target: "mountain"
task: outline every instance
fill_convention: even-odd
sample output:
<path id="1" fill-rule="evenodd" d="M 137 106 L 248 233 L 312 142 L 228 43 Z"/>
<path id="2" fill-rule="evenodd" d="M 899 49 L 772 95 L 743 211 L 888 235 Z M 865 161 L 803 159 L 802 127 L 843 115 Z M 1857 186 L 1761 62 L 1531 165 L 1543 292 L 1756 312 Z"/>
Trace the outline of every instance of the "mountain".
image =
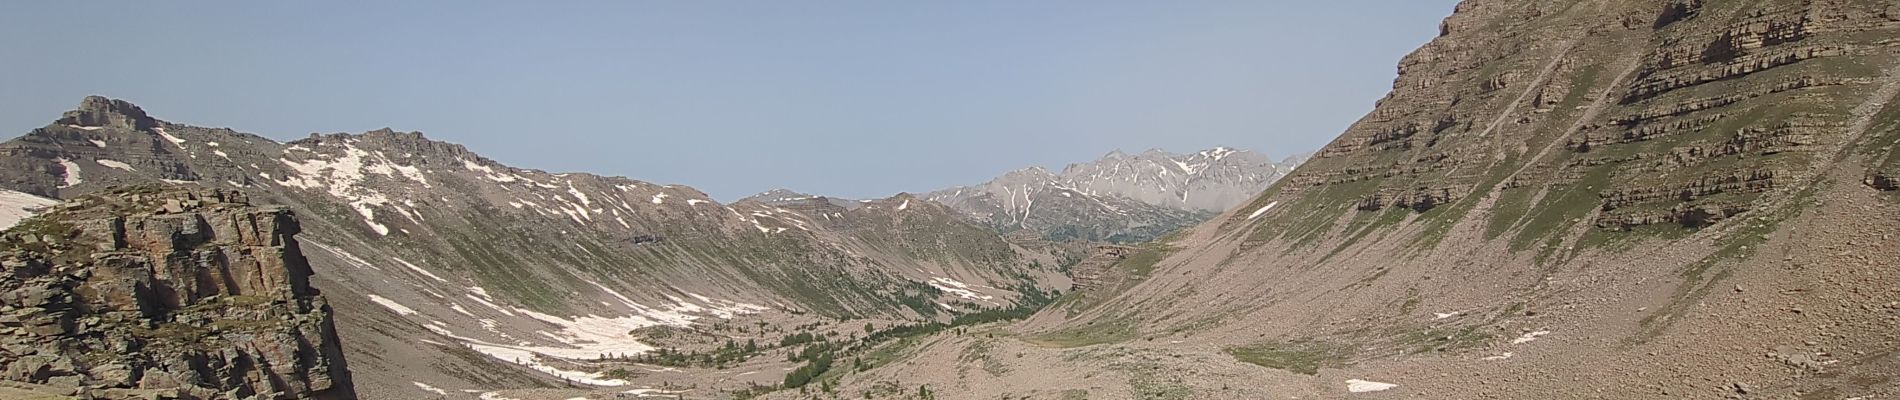
<path id="1" fill-rule="evenodd" d="M 786 357 L 764 355 L 793 350 L 778 345 L 787 334 L 857 331 L 868 320 L 882 325 L 943 320 L 971 312 L 1014 307 L 1025 291 L 1067 290 L 1052 255 L 1015 246 L 987 229 L 963 222 L 948 209 L 905 195 L 865 202 L 861 207 L 801 208 L 755 202 L 720 204 L 693 188 L 581 173 L 551 173 L 502 165 L 454 144 L 387 129 L 358 134 L 318 134 L 286 143 L 228 129 L 196 127 L 158 120 L 130 102 L 91 96 L 53 123 L 0 145 L 0 188 L 48 198 L 71 199 L 131 184 L 233 189 L 259 204 L 287 207 L 301 223 L 299 241 L 315 275 L 311 280 L 336 310 L 336 323 L 358 390 L 365 398 L 402 398 L 580 384 L 641 389 L 688 382 L 709 390 L 739 390 L 755 383 L 777 383 Z M 769 343 L 762 350 L 717 364 L 767 373 L 742 379 L 716 379 L 698 370 L 603 360 L 610 354 L 712 351 L 729 341 Z"/>
<path id="2" fill-rule="evenodd" d="M 1036 166 L 1012 171 L 981 185 L 950 188 L 925 194 L 924 198 L 947 204 L 1002 232 L 1027 230 L 1055 240 L 1078 239 L 1117 242 L 1142 242 L 1196 223 L 1248 199 L 1291 170 L 1300 158 L 1294 156 L 1279 164 L 1255 152 L 1219 147 L 1190 154 L 1174 154 L 1154 149 L 1132 156 L 1116 150 L 1093 162 L 1068 165 L 1058 175 Z"/>
<path id="3" fill-rule="evenodd" d="M 842 393 L 921 387 L 958 397 L 1171 398 L 1881 398 L 1900 394 L 1899 279 L 1888 267 L 1900 262 L 1900 194 L 1893 185 L 1900 160 L 1900 7 L 1889 1 L 1536 1 L 1468 0 L 1441 24 L 1441 35 L 1400 61 L 1393 89 L 1374 110 L 1265 192 L 1164 242 L 1141 245 L 1108 260 L 1106 271 L 1025 322 L 993 336 L 944 337 L 904 363 L 845 379 Z"/>
<path id="4" fill-rule="evenodd" d="M 1060 175 L 1060 180 L 1084 193 L 1131 198 L 1148 204 L 1193 211 L 1220 212 L 1245 202 L 1298 165 L 1299 156 L 1291 157 L 1282 162 L 1276 162 L 1259 153 L 1222 147 L 1187 154 L 1175 154 L 1153 149 L 1134 155 L 1114 151 L 1093 162 L 1068 165 Z"/>
<path id="5" fill-rule="evenodd" d="M 0 260 L 6 272 L 0 279 L 0 354 L 8 373 L 0 378 L 0 397 L 48 399 L 70 395 L 114 399 L 153 398 L 291 398 L 356 399 L 331 313 L 323 295 L 309 285 L 311 270 L 299 248 L 297 220 L 284 208 L 251 206 L 237 191 L 215 189 L 186 191 L 146 186 L 110 190 L 64 203 L 0 235 Z"/>
<path id="6" fill-rule="evenodd" d="M 754 202 L 771 206 L 777 206 L 803 203 L 807 200 L 818 199 L 842 208 L 853 209 L 859 206 L 862 201 L 812 195 L 785 189 L 773 189 L 740 199 L 737 203 Z"/>

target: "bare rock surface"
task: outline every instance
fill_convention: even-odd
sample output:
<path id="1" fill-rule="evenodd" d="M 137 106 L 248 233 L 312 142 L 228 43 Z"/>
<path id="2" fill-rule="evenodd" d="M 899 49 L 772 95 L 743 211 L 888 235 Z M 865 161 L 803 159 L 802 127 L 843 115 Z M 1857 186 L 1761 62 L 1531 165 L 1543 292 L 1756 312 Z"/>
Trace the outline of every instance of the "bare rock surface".
<path id="1" fill-rule="evenodd" d="M 310 269 L 294 236 L 301 231 L 296 218 L 285 208 L 252 206 L 240 192 L 142 186 L 99 193 L 63 203 L 0 234 L 0 347 L 0 360 L 7 360 L 2 380 L 16 383 L 15 389 L 90 398 L 263 399 L 355 399 L 329 307 L 320 292 L 309 285 Z"/>

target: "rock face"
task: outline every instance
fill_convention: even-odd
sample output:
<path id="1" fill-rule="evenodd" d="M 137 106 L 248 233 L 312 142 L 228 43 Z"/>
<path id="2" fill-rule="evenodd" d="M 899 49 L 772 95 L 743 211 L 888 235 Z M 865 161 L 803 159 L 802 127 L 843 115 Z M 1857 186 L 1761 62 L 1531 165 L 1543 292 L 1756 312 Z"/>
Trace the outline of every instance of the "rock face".
<path id="1" fill-rule="evenodd" d="M 1243 203 L 1298 166 L 1303 156 L 1296 156 L 1277 162 L 1259 153 L 1223 147 L 1184 154 L 1177 154 L 1156 150 L 1149 150 L 1132 156 L 1115 150 L 1097 161 L 1068 165 L 1060 174 L 1060 181 L 1088 194 L 1125 197 L 1153 205 L 1198 212 L 1221 212 Z"/>
<path id="2" fill-rule="evenodd" d="M 1094 248 L 1094 251 L 1071 268 L 1071 275 L 1075 281 L 1075 287 L 1076 291 L 1095 289 L 1101 286 L 1114 265 L 1126 259 L 1140 249 L 1135 247 L 1114 245 L 1099 245 Z"/>
<path id="3" fill-rule="evenodd" d="M 27 384 L 52 394 L 121 398 L 236 399 L 355 399 L 327 302 L 309 283 L 311 271 L 294 236 L 300 231 L 297 219 L 285 208 L 253 206 L 238 192 L 144 186 L 105 192 L 67 202 L 0 235 L 0 360 L 8 360 L 2 380 Z"/>

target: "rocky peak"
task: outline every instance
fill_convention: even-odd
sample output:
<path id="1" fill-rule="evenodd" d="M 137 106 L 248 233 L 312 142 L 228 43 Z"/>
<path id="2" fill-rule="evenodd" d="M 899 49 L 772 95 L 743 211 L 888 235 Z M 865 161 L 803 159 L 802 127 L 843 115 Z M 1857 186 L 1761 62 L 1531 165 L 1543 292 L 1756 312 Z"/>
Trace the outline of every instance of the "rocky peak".
<path id="1" fill-rule="evenodd" d="M 1046 169 L 1039 166 L 1034 166 L 1025 168 L 1009 171 L 995 179 L 990 183 L 997 184 L 1011 185 L 1020 184 L 1039 184 L 1053 181 L 1058 177 Z"/>
<path id="2" fill-rule="evenodd" d="M 740 201 L 754 201 L 767 204 L 771 204 L 785 202 L 810 199 L 818 196 L 816 196 L 783 188 L 779 188 L 770 190 L 740 199 Z"/>
<path id="3" fill-rule="evenodd" d="M 1112 238 L 1116 241 L 1142 241 L 1187 225 L 1243 202 L 1292 170 L 1293 166 L 1278 164 L 1258 153 L 1226 147 L 1219 147 L 1180 155 L 1153 148 L 1132 156 L 1117 149 L 1092 162 L 1069 164 L 1058 174 L 1036 166 L 1008 172 L 982 185 L 943 189 L 922 196 L 1008 232 L 1015 229 L 1043 230 L 1046 238 Z"/>
<path id="4" fill-rule="evenodd" d="M 748 203 L 756 203 L 774 207 L 784 207 L 811 213 L 815 215 L 832 212 L 837 212 L 855 209 L 860 206 L 860 202 L 853 200 L 833 197 L 813 195 L 782 188 L 778 188 L 743 198 L 733 204 Z"/>
<path id="5" fill-rule="evenodd" d="M 86 127 L 110 127 L 128 130 L 146 130 L 157 126 L 157 121 L 146 114 L 144 110 L 130 102 L 98 96 L 89 96 L 84 98 L 78 108 L 63 114 L 56 124 L 70 125 Z"/>
<path id="6" fill-rule="evenodd" d="M 326 301 L 309 284 L 310 269 L 293 236 L 300 231 L 296 218 L 285 208 L 252 206 L 244 195 L 234 191 L 153 186 L 111 189 L 63 203 L 0 234 L 0 359 L 7 363 L 0 380 L 48 394 L 100 398 L 354 398 Z"/>

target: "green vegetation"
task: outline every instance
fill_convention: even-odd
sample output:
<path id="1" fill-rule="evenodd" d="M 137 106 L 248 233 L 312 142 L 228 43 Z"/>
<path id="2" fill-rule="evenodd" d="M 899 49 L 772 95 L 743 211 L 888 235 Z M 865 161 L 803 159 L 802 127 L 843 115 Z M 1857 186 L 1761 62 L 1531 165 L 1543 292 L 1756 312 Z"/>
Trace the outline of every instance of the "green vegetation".
<path id="1" fill-rule="evenodd" d="M 1224 349 L 1225 351 L 1240 361 L 1271 368 L 1309 375 L 1315 375 L 1321 367 L 1334 368 L 1344 366 L 1355 352 L 1349 345 L 1312 341 L 1301 341 L 1286 343 L 1270 343 Z"/>
<path id="2" fill-rule="evenodd" d="M 1377 212 L 1358 213 L 1344 230 L 1351 233 L 1346 240 L 1342 241 L 1318 261 L 1316 265 L 1324 262 L 1352 247 L 1362 239 L 1375 232 L 1381 231 L 1388 227 L 1397 225 L 1413 214 L 1412 210 L 1399 208 L 1390 208 Z"/>
<path id="3" fill-rule="evenodd" d="M 59 220 L 54 216 L 39 216 L 26 219 L 9 229 L 5 230 L 6 233 L 19 235 L 25 242 L 15 242 L 7 240 L 0 240 L 0 251 L 20 251 L 33 254 L 50 255 L 54 252 L 55 243 L 64 243 L 69 241 L 78 234 L 77 228 Z M 78 259 L 60 261 L 79 261 Z M 54 239 L 48 243 L 47 238 Z"/>
<path id="4" fill-rule="evenodd" d="M 815 378 L 829 371 L 832 367 L 833 359 L 829 353 L 822 353 L 817 355 L 807 364 L 797 368 L 785 376 L 781 387 L 786 388 L 801 388 L 808 384 Z"/>
<path id="5" fill-rule="evenodd" d="M 1130 324 L 1120 321 L 1093 321 L 1084 326 L 1066 329 L 1025 338 L 1026 342 L 1043 346 L 1064 348 L 1123 342 L 1134 340 L 1137 336 L 1135 330 Z"/>
<path id="6" fill-rule="evenodd" d="M 799 350 L 788 354 L 788 360 L 806 363 L 787 375 L 779 388 L 784 389 L 803 388 L 814 383 L 820 384 L 823 391 L 830 392 L 835 381 L 845 374 L 863 371 L 896 360 L 902 350 L 916 344 L 919 338 L 951 330 L 961 330 L 968 326 L 1026 318 L 1051 303 L 1055 295 L 1024 282 L 1021 287 L 1013 288 L 1021 294 L 1013 307 L 986 309 L 953 317 L 950 323 L 932 322 L 890 325 L 880 329 L 870 323 L 865 326 L 867 334 L 853 342 L 838 341 L 829 336 L 803 332 L 787 336 L 780 341 L 780 347 L 804 346 Z M 849 360 L 849 368 L 835 368 L 838 360 Z"/>
<path id="7" fill-rule="evenodd" d="M 1195 398 L 1191 388 L 1181 384 L 1158 379 L 1148 376 L 1140 376 L 1130 381 L 1138 399 L 1151 400 L 1183 400 Z"/>
<path id="8" fill-rule="evenodd" d="M 1642 343 L 1658 335 L 1683 317 L 1689 308 L 1709 294 L 1716 284 L 1735 273 L 1730 267 L 1735 263 L 1745 260 L 1761 247 L 1783 222 L 1796 218 L 1805 210 L 1814 206 L 1816 202 L 1816 190 L 1820 185 L 1813 185 L 1795 194 L 1791 200 L 1774 211 L 1740 221 L 1716 241 L 1717 249 L 1708 255 L 1685 268 L 1681 273 L 1684 280 L 1672 294 L 1670 303 L 1660 308 L 1640 321 L 1641 330 L 1629 340 L 1634 343 Z"/>
<path id="9" fill-rule="evenodd" d="M 1407 353 L 1450 352 L 1478 348 L 1489 343 L 1494 337 L 1481 329 L 1488 325 L 1471 325 L 1460 327 L 1444 327 L 1401 332 L 1397 337 L 1400 350 Z"/>
<path id="10" fill-rule="evenodd" d="M 719 348 L 707 352 L 693 351 L 682 351 L 671 348 L 661 348 L 631 356 L 600 355 L 600 360 L 633 361 L 646 364 L 679 367 L 725 368 L 760 354 L 765 350 L 758 345 L 755 340 L 748 339 L 743 345 L 729 339 Z M 790 347 L 782 343 L 780 347 Z M 810 333 L 801 333 L 802 336 Z"/>
<path id="11" fill-rule="evenodd" d="M 1577 223 L 1582 223 L 1581 218 L 1603 206 L 1599 191 L 1608 186 L 1613 172 L 1608 168 L 1597 168 L 1592 170 L 1581 179 L 1545 194 L 1535 207 L 1528 213 L 1521 224 L 1522 228 L 1509 244 L 1512 251 L 1523 251 L 1540 242 L 1548 245 L 1545 251 L 1554 251 L 1562 233 Z"/>

